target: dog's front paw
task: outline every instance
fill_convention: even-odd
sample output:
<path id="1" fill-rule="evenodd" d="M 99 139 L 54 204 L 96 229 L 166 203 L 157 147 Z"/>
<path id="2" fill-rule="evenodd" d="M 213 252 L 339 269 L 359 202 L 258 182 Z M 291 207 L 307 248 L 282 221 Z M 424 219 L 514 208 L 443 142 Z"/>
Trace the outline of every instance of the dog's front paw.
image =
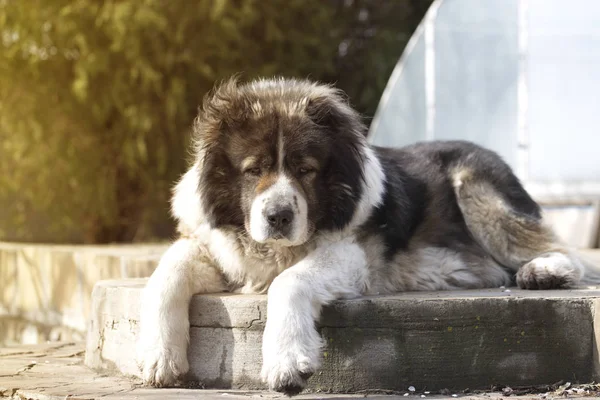
<path id="1" fill-rule="evenodd" d="M 318 363 L 313 361 L 307 356 L 293 354 L 291 351 L 281 355 L 275 356 L 273 360 L 265 360 L 261 374 L 262 379 L 268 386 L 270 390 L 285 393 L 289 395 L 294 395 L 299 393 L 306 387 L 307 381 L 314 373 L 318 367 Z"/>
<path id="2" fill-rule="evenodd" d="M 143 382 L 146 385 L 157 387 L 165 387 L 172 386 L 177 382 L 178 378 L 187 373 L 189 369 L 186 350 L 175 346 L 168 347 L 162 344 L 156 344 L 153 346 L 143 346 L 138 349 L 138 353 L 137 360 L 141 370 Z"/>
<path id="3" fill-rule="evenodd" d="M 159 319 L 154 316 L 159 313 L 154 312 L 152 307 L 144 307 L 142 313 L 140 332 L 136 350 L 137 362 L 140 369 L 144 385 L 159 387 L 173 386 L 179 378 L 188 372 L 189 368 L 187 356 L 187 348 L 188 338 L 186 334 L 189 324 L 184 314 L 180 315 L 176 312 L 168 313 L 168 319 Z M 169 329 L 169 327 L 178 327 L 181 329 Z"/>

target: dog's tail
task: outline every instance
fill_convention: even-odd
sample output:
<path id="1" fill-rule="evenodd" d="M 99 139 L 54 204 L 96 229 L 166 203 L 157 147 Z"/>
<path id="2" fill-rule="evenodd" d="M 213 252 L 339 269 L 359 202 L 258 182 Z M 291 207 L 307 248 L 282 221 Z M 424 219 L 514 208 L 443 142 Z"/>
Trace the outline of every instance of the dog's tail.
<path id="1" fill-rule="evenodd" d="M 580 282 L 583 285 L 600 285 L 600 259 L 595 260 L 588 256 L 579 252 L 578 257 L 584 267 L 584 273 L 582 278 Z"/>

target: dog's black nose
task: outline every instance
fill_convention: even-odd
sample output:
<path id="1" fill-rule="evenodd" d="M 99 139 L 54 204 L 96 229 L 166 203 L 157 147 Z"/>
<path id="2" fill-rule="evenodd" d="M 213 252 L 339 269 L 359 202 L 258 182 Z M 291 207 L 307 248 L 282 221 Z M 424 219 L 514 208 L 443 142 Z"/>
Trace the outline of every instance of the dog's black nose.
<path id="1" fill-rule="evenodd" d="M 282 209 L 274 209 L 266 211 L 266 218 L 270 226 L 281 233 L 285 235 L 289 229 L 290 225 L 293 220 L 294 214 L 292 210 L 288 208 L 284 208 Z"/>

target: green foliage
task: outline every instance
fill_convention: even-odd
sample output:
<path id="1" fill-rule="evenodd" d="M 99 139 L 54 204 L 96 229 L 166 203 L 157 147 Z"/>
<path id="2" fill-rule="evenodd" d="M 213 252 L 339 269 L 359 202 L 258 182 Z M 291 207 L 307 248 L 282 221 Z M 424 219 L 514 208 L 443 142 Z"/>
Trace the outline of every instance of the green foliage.
<path id="1" fill-rule="evenodd" d="M 404 48 L 432 2 L 432 0 L 393 0 L 389 1 L 365 0 L 335 0 L 336 29 L 340 31 L 336 35 L 340 49 L 335 58 L 333 74 L 324 76 L 324 80 L 333 81 L 347 92 L 354 106 L 367 118 L 373 116 L 384 88 Z"/>
<path id="2" fill-rule="evenodd" d="M 0 0 L 0 28 L 2 44 L 0 99 L 0 239 L 57 242 L 117 242 L 165 237 L 171 229 L 167 211 L 170 186 L 184 169 L 189 127 L 203 96 L 218 81 L 241 71 L 246 78 L 279 74 L 336 82 L 349 93 L 356 107 L 371 116 L 396 60 L 430 0 L 380 1 L 264 0 L 210 0 L 188 1 L 137 0 Z"/>

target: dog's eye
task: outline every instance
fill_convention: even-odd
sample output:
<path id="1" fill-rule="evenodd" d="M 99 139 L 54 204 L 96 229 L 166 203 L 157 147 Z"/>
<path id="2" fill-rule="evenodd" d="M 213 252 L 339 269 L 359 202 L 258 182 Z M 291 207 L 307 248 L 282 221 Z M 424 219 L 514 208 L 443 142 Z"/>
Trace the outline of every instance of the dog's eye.
<path id="1" fill-rule="evenodd" d="M 301 175 L 305 175 L 313 171 L 314 170 L 309 167 L 301 167 L 298 169 L 298 173 Z"/>
<path id="2" fill-rule="evenodd" d="M 249 174 L 247 175 L 257 176 L 261 174 L 261 169 L 258 167 L 252 167 L 254 168 L 249 168 L 244 171 L 244 173 Z"/>

